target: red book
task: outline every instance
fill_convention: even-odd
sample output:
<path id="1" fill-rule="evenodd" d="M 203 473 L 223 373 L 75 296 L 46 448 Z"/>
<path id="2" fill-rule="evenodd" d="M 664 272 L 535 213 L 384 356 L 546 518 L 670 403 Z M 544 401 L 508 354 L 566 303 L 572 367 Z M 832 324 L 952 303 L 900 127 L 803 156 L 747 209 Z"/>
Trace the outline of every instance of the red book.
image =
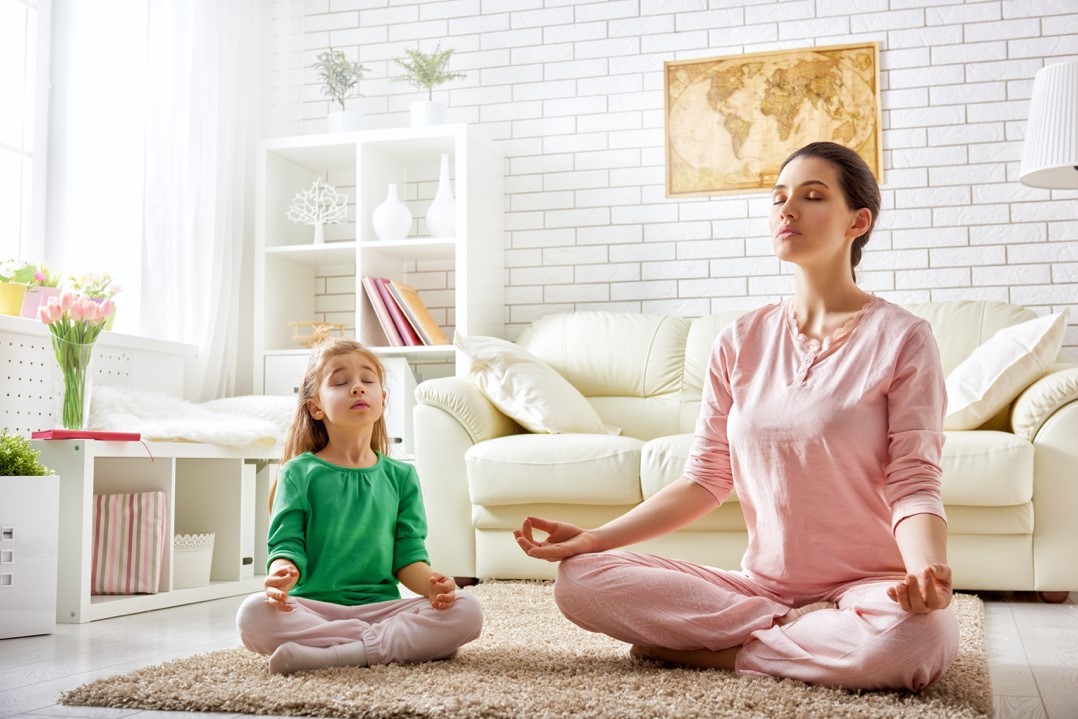
<path id="1" fill-rule="evenodd" d="M 139 441 L 141 437 L 140 433 L 83 430 L 52 429 L 31 432 L 31 439 L 50 439 L 59 440 L 82 439 L 90 439 L 104 441 Z"/>
<path id="2" fill-rule="evenodd" d="M 384 305 L 389 313 L 405 345 L 410 346 L 421 346 L 425 343 L 420 338 L 393 298 L 388 286 L 389 281 L 384 278 L 375 277 L 372 278 L 377 286 Z"/>

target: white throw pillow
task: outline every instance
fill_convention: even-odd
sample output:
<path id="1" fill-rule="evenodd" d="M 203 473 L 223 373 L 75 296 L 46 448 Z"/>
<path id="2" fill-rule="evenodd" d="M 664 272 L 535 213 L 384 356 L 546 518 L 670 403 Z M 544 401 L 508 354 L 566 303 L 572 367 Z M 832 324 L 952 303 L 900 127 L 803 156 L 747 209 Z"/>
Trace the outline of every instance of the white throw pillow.
<path id="1" fill-rule="evenodd" d="M 964 430 L 976 429 L 1007 406 L 1054 362 L 1061 348 L 1067 324 L 1066 311 L 1057 314 L 1041 317 L 999 330 L 987 341 L 975 349 L 972 354 L 952 370 L 946 381 L 948 405 L 943 429 Z"/>
<path id="2" fill-rule="evenodd" d="M 620 434 L 620 429 L 605 425 L 595 410 L 581 393 L 554 369 L 514 343 L 494 337 L 478 336 L 466 337 L 456 332 L 453 343 L 471 360 L 470 374 L 480 390 L 498 409 L 533 433 L 551 433 Z"/>

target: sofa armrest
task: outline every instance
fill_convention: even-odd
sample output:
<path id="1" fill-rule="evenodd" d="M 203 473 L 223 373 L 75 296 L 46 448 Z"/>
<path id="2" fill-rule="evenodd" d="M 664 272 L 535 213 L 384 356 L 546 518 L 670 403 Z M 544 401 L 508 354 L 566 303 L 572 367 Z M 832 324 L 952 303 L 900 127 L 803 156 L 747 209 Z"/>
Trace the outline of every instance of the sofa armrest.
<path id="1" fill-rule="evenodd" d="M 417 404 L 439 408 L 458 421 L 471 440 L 473 444 L 498 437 L 522 432 L 522 428 L 499 410 L 482 394 L 475 383 L 463 378 L 450 377 L 428 380 L 418 385 L 415 391 Z"/>
<path id="2" fill-rule="evenodd" d="M 1057 408 L 1043 421 L 1032 440 L 1034 448 L 1034 483 L 1033 500 L 1035 521 L 1033 543 L 1035 590 L 1048 592 L 1063 591 L 1078 591 L 1078 562 L 1074 562 L 1074 548 L 1078 546 L 1078 477 L 1075 468 L 1078 464 L 1078 401 L 1073 400 Z"/>
<path id="3" fill-rule="evenodd" d="M 413 411 L 414 440 L 416 451 L 415 462 L 421 485 L 428 526 L 427 546 L 433 568 L 448 575 L 458 577 L 476 577 L 475 536 L 465 459 L 468 449 L 482 441 L 523 431 L 521 427 L 496 409 L 478 389 L 474 383 L 462 378 L 440 378 L 421 382 L 415 392 L 417 403 Z"/>
<path id="4" fill-rule="evenodd" d="M 1013 403 L 1010 415 L 1010 422 L 1013 433 L 1022 438 L 1032 441 L 1046 421 L 1057 411 L 1069 403 L 1078 400 L 1078 366 L 1071 364 L 1058 364 L 1051 367 L 1047 373 L 1027 388 Z"/>

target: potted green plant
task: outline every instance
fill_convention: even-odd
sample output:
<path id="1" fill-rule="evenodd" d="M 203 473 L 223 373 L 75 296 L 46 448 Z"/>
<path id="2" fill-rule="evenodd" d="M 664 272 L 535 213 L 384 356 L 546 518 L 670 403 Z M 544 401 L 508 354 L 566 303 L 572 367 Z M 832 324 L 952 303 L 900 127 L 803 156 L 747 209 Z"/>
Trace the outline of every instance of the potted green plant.
<path id="1" fill-rule="evenodd" d="M 361 118 L 360 110 L 347 108 L 346 100 L 354 96 L 359 97 L 363 96 L 358 90 L 358 83 L 369 69 L 357 61 L 350 61 L 342 50 L 336 50 L 331 47 L 317 55 L 317 61 L 312 67 L 318 71 L 318 76 L 322 83 L 322 94 L 341 106 L 339 110 L 330 110 L 326 116 L 329 132 L 336 132 L 359 129 Z"/>
<path id="2" fill-rule="evenodd" d="M 39 461 L 39 453 L 24 436 L 10 433 L 6 428 L 0 433 L 0 525 L 4 529 L 0 539 L 7 554 L 5 570 L 18 578 L 4 589 L 4 611 L 0 611 L 0 639 L 49 633 L 55 630 L 56 609 L 59 509 L 59 479 Z"/>
<path id="3" fill-rule="evenodd" d="M 28 286 L 31 282 L 36 269 L 33 264 L 23 261 L 7 260 L 0 263 L 0 314 L 15 316 L 19 316 Z"/>
<path id="4" fill-rule="evenodd" d="M 450 71 L 448 67 L 449 61 L 455 51 L 452 47 L 442 51 L 439 44 L 432 52 L 426 53 L 418 49 L 406 49 L 407 58 L 395 58 L 394 62 L 403 69 L 404 73 L 391 79 L 397 82 L 406 82 L 421 90 L 427 90 L 427 99 L 413 102 L 410 107 L 412 126 L 440 124 L 445 121 L 445 105 L 432 99 L 434 89 L 455 79 L 466 77 L 465 73 Z"/>
<path id="5" fill-rule="evenodd" d="M 38 311 L 41 306 L 46 305 L 51 297 L 58 297 L 60 293 L 59 285 L 60 275 L 54 272 L 44 263 L 34 265 L 34 274 L 27 284 L 27 288 L 21 309 L 20 316 L 25 318 L 38 319 Z"/>

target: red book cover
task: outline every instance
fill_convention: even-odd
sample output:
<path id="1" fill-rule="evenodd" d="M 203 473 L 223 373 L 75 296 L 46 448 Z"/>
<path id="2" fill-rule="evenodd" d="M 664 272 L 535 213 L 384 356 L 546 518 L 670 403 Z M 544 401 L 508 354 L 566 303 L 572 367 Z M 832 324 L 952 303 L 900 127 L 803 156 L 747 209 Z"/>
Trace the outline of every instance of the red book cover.
<path id="1" fill-rule="evenodd" d="M 34 431 L 31 435 L 31 439 L 50 439 L 59 440 L 82 439 L 90 439 L 104 441 L 139 441 L 141 437 L 140 433 L 82 430 L 50 429 L 48 430 Z"/>
<path id="2" fill-rule="evenodd" d="M 405 344 L 409 346 L 422 346 L 424 343 L 420 338 L 393 298 L 388 286 L 388 279 L 375 277 L 374 279 L 384 304 Z"/>

